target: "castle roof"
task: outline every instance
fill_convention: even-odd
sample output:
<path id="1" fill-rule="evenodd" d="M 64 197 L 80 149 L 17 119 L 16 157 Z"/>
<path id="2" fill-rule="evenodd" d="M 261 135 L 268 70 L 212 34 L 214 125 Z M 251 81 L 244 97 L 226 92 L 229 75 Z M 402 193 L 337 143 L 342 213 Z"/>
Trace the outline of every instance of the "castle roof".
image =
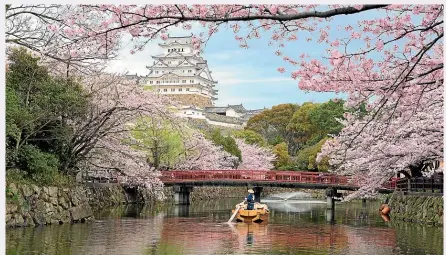
<path id="1" fill-rule="evenodd" d="M 245 113 L 247 111 L 243 106 L 242 104 L 236 105 L 229 105 L 228 103 L 228 108 L 231 108 L 238 112 Z"/>
<path id="2" fill-rule="evenodd" d="M 229 105 L 228 103 L 228 106 L 222 107 L 205 107 L 205 111 L 211 113 L 225 113 L 228 109 L 232 109 L 236 111 L 237 112 L 242 113 L 246 113 L 247 111 L 243 106 L 242 104 L 236 105 Z"/>

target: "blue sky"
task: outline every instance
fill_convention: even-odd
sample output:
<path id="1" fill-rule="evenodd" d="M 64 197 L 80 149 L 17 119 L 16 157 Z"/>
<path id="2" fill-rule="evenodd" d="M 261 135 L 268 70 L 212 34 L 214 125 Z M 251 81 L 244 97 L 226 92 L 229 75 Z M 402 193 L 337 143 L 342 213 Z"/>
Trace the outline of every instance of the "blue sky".
<path id="1" fill-rule="evenodd" d="M 202 55 L 207 60 L 214 79 L 218 81 L 216 88 L 220 91 L 215 105 L 221 106 L 229 104 L 237 104 L 242 103 L 247 109 L 269 108 L 274 105 L 286 103 L 323 102 L 327 101 L 331 98 L 345 97 L 345 95 L 338 95 L 334 93 L 306 92 L 300 90 L 297 85 L 299 81 L 290 78 L 290 71 L 297 69 L 286 64 L 281 57 L 275 55 L 278 46 L 268 46 L 270 33 L 263 33 L 261 39 L 250 39 L 248 49 L 242 49 L 234 38 L 234 34 L 231 29 L 222 29 L 209 39 Z M 123 49 L 120 60 L 112 63 L 110 70 L 121 72 L 127 71 L 132 74 L 136 73 L 144 75 L 148 73 L 145 65 L 151 65 L 153 61 L 150 56 L 158 54 L 162 51 L 158 46 L 158 40 L 148 44 L 144 51 L 129 55 L 131 44 Z M 281 48 L 284 54 L 298 61 L 298 56 L 304 53 L 322 60 L 322 56 L 326 55 L 327 45 L 317 43 L 317 38 L 313 36 L 313 42 L 307 42 L 308 32 L 297 32 L 299 40 L 287 43 L 285 48 Z M 345 26 L 351 24 L 354 28 L 358 20 L 366 18 L 373 18 L 376 12 L 372 11 L 358 15 L 337 17 L 331 22 L 324 25 L 330 25 L 333 31 L 330 35 L 330 40 L 341 37 L 349 37 L 344 31 L 337 31 L 337 25 Z M 191 31 L 186 31 L 179 28 L 174 28 L 169 33 L 174 36 L 190 35 Z M 277 71 L 277 67 L 285 67 L 288 71 L 282 74 Z M 199 32 L 201 28 L 193 26 L 192 32 Z M 352 47 L 363 47 L 358 43 Z"/>

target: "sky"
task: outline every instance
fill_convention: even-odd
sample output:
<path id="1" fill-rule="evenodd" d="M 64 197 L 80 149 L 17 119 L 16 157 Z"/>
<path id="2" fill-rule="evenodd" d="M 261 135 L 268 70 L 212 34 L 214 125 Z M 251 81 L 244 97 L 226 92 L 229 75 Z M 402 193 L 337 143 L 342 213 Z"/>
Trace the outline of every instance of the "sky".
<path id="1" fill-rule="evenodd" d="M 250 40 L 248 49 L 240 48 L 238 43 L 235 39 L 232 29 L 228 28 L 219 30 L 206 44 L 202 55 L 207 61 L 214 80 L 218 81 L 216 88 L 219 94 L 215 106 L 224 106 L 228 104 L 242 104 L 248 109 L 270 108 L 275 105 L 283 103 L 325 102 L 332 98 L 345 98 L 345 95 L 325 92 L 306 92 L 298 89 L 298 81 L 291 78 L 290 72 L 297 68 L 286 64 L 282 58 L 275 55 L 278 46 L 267 46 L 271 33 L 263 33 L 261 39 Z M 145 66 L 154 64 L 151 55 L 162 54 L 162 49 L 157 45 L 162 41 L 158 40 L 149 43 L 143 51 L 136 52 L 134 55 L 130 54 L 131 46 L 129 38 L 124 38 L 123 48 L 119 59 L 111 63 L 108 70 L 118 72 L 127 72 L 131 74 L 145 75 L 149 72 Z M 326 55 L 327 45 L 319 44 L 315 36 L 313 42 L 307 42 L 308 33 L 298 31 L 297 36 L 301 39 L 291 42 L 287 42 L 287 46 L 281 49 L 285 55 L 299 61 L 298 56 L 304 53 L 319 59 Z M 328 24 L 332 27 L 331 40 L 342 37 L 347 37 L 346 32 L 336 30 L 338 25 L 345 26 L 349 24 L 355 24 L 359 19 L 372 18 L 377 13 L 369 12 L 365 14 L 352 16 L 343 16 L 335 19 Z M 174 28 L 169 31 L 170 36 L 183 36 L 202 31 L 198 24 L 194 24 L 191 30 L 184 30 L 180 28 Z M 282 74 L 277 71 L 277 67 L 285 67 L 288 71 Z"/>

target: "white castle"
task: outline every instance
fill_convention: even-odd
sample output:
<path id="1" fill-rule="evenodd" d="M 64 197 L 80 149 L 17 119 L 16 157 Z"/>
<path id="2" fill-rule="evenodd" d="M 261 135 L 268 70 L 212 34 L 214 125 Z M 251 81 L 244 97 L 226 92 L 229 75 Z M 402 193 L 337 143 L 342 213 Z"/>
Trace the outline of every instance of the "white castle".
<path id="1" fill-rule="evenodd" d="M 177 114 L 183 117 L 207 120 L 208 124 L 235 128 L 243 128 L 249 118 L 255 114 L 259 113 L 264 110 L 247 110 L 241 105 L 230 105 L 222 107 L 215 107 L 215 101 L 217 98 L 218 90 L 214 88 L 217 83 L 212 77 L 212 73 L 209 69 L 207 63 L 194 48 L 191 41 L 193 36 L 179 37 L 169 37 L 159 46 L 164 50 L 163 54 L 152 56 L 155 61 L 152 66 L 146 66 L 150 71 L 148 75 L 144 77 L 136 75 L 127 75 L 127 78 L 134 78 L 138 79 L 139 84 L 143 86 L 149 86 L 159 93 L 168 96 L 182 104 Z"/>

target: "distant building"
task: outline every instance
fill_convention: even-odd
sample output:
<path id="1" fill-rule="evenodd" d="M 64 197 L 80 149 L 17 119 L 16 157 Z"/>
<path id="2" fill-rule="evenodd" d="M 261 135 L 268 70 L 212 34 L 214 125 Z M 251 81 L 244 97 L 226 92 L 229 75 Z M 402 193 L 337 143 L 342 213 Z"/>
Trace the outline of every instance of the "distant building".
<path id="1" fill-rule="evenodd" d="M 218 90 L 214 88 L 217 83 L 212 77 L 206 61 L 199 54 L 194 48 L 192 44 L 192 36 L 180 37 L 169 37 L 163 43 L 158 45 L 165 50 L 163 53 L 152 57 L 155 61 L 151 66 L 146 66 L 149 70 L 149 74 L 144 77 L 136 75 L 126 75 L 126 79 L 136 79 L 140 85 L 146 86 L 150 86 L 157 92 L 172 98 L 182 104 L 177 114 L 182 117 L 201 119 L 206 120 L 209 124 L 235 128 L 242 128 L 251 116 L 264 110 L 248 110 L 244 108 L 242 104 L 238 105 L 230 105 L 222 107 L 215 107 L 215 101 L 217 98 Z"/>

